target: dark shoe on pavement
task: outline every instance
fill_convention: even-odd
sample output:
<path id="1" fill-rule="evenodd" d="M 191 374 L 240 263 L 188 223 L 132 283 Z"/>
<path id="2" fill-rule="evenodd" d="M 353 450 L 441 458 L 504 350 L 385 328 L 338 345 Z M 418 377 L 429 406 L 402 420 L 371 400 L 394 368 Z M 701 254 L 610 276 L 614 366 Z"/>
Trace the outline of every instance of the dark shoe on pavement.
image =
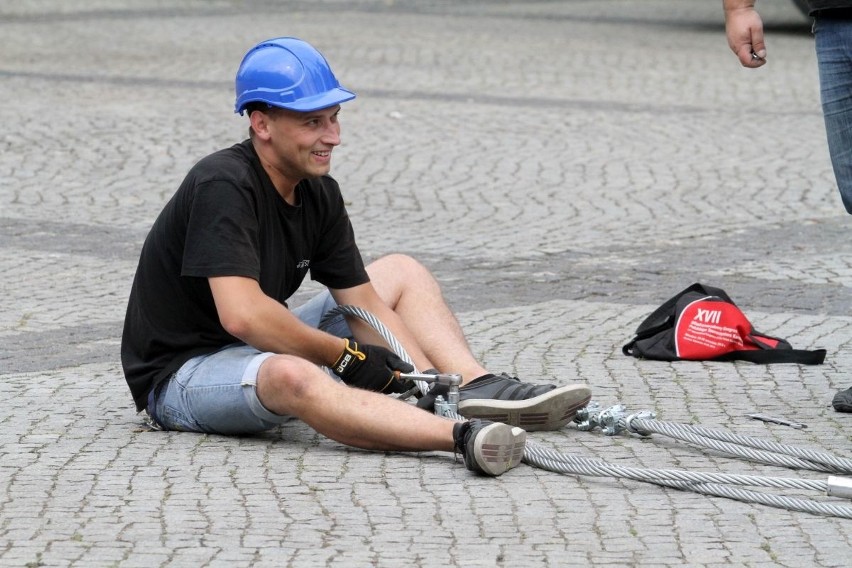
<path id="1" fill-rule="evenodd" d="M 523 429 L 500 423 L 495 423 L 474 419 L 464 422 L 456 422 L 453 432 L 455 449 L 462 454 L 466 466 L 469 470 L 491 476 L 497 476 L 512 468 L 516 467 L 521 461 L 525 449 L 526 433 Z"/>
<path id="2" fill-rule="evenodd" d="M 843 391 L 838 392 L 834 397 L 832 401 L 832 405 L 836 411 L 848 413 L 852 412 L 852 387 L 851 387 Z"/>
<path id="3" fill-rule="evenodd" d="M 517 378 L 504 374 L 498 375 L 485 375 L 460 388 L 458 412 L 467 419 L 474 418 L 518 426 L 528 431 L 559 430 L 573 419 L 577 411 L 587 405 L 591 398 L 591 390 L 585 385 L 578 384 L 559 387 L 552 385 L 534 385 L 522 382 Z"/>

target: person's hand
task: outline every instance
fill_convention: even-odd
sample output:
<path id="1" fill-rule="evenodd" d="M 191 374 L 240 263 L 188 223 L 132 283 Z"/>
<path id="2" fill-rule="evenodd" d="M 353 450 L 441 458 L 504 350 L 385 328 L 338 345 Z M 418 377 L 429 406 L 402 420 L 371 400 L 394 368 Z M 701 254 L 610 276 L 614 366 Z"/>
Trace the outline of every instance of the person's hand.
<path id="1" fill-rule="evenodd" d="M 333 371 L 348 385 L 368 390 L 387 394 L 406 392 L 405 384 L 395 377 L 395 372 L 409 373 L 414 371 L 414 367 L 404 361 L 391 351 L 383 347 L 372 345 L 364 345 L 360 347 L 356 342 L 346 339 L 345 348 L 332 367 Z"/>
<path id="2" fill-rule="evenodd" d="M 427 393 L 421 396 L 419 394 L 416 403 L 417 407 L 430 411 L 434 411 L 435 400 L 440 394 L 446 400 L 448 395 L 449 389 L 448 385 L 433 383 L 430 387 Z M 440 373 L 436 368 L 431 368 L 421 372 L 424 374 L 436 375 Z"/>
<path id="3" fill-rule="evenodd" d="M 762 20 L 753 6 L 729 7 L 726 1 L 725 8 L 726 33 L 729 46 L 744 67 L 756 68 L 766 64 L 766 50 Z"/>

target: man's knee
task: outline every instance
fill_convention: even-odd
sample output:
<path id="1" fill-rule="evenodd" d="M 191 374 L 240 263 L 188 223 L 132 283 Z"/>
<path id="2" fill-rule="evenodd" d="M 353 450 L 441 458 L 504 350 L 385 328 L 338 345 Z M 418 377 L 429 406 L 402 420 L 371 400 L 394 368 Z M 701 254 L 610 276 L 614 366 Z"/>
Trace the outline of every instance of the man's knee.
<path id="1" fill-rule="evenodd" d="M 314 364 L 304 359 L 288 355 L 275 355 L 265 360 L 258 371 L 257 386 L 258 397 L 265 407 L 275 412 L 283 414 L 291 414 L 305 401 L 317 396 L 334 381 Z"/>
<path id="2" fill-rule="evenodd" d="M 369 265 L 367 269 L 373 279 L 374 276 L 392 277 L 401 281 L 411 281 L 411 279 L 420 277 L 431 274 L 426 267 L 414 258 L 408 255 L 400 253 L 395 253 L 380 258 Z"/>

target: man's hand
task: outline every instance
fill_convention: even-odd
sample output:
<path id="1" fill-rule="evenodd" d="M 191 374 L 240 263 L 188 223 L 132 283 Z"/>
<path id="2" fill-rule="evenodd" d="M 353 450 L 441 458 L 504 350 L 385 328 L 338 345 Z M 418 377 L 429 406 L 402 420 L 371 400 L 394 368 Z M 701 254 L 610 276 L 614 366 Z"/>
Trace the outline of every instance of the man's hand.
<path id="1" fill-rule="evenodd" d="M 763 22 L 754 7 L 754 0 L 723 0 L 725 13 L 726 31 L 729 47 L 737 56 L 743 66 L 751 68 L 756 68 L 766 64 L 766 49 L 764 39 Z"/>
<path id="2" fill-rule="evenodd" d="M 405 385 L 394 376 L 395 371 L 406 373 L 414 371 L 414 367 L 401 359 L 393 352 L 383 347 L 372 345 L 365 345 L 360 348 L 356 342 L 346 339 L 346 345 L 343 351 L 334 364 L 332 370 L 348 385 L 368 390 L 387 394 L 405 392 Z"/>

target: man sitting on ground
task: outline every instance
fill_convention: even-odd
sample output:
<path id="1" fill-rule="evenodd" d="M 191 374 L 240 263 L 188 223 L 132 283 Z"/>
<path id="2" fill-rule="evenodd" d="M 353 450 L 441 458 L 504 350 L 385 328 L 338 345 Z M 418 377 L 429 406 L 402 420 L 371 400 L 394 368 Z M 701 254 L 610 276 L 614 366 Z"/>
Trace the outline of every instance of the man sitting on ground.
<path id="1" fill-rule="evenodd" d="M 364 449 L 460 451 L 469 470 L 497 476 L 521 461 L 526 430 L 562 428 L 591 397 L 586 386 L 529 385 L 509 376 L 491 374 L 475 359 L 432 274 L 418 262 L 405 255 L 389 255 L 364 267 L 337 182 L 328 176 L 333 149 L 340 143 L 339 106 L 356 95 L 341 87 L 323 56 L 313 46 L 294 38 L 279 38 L 259 43 L 246 54 L 236 76 L 236 112 L 249 115 L 249 139 L 208 156 L 196 164 L 156 220 L 144 244 L 129 299 L 121 347 L 124 374 L 138 410 L 144 410 L 163 429 L 226 434 L 249 434 L 268 430 L 295 416 L 329 438 Z M 364 324 L 338 317 L 319 326 L 324 316 L 339 304 L 355 305 L 375 315 L 398 339 L 417 367 L 462 374 L 459 413 L 470 420 L 453 421 L 384 394 L 404 391 L 397 374 L 415 369 L 382 345 L 376 333 Z M 286 302 L 309 273 L 328 289 L 292 311 Z M 320 369 L 329 366 L 342 382 Z M 428 394 L 418 406 L 430 406 Z"/>

